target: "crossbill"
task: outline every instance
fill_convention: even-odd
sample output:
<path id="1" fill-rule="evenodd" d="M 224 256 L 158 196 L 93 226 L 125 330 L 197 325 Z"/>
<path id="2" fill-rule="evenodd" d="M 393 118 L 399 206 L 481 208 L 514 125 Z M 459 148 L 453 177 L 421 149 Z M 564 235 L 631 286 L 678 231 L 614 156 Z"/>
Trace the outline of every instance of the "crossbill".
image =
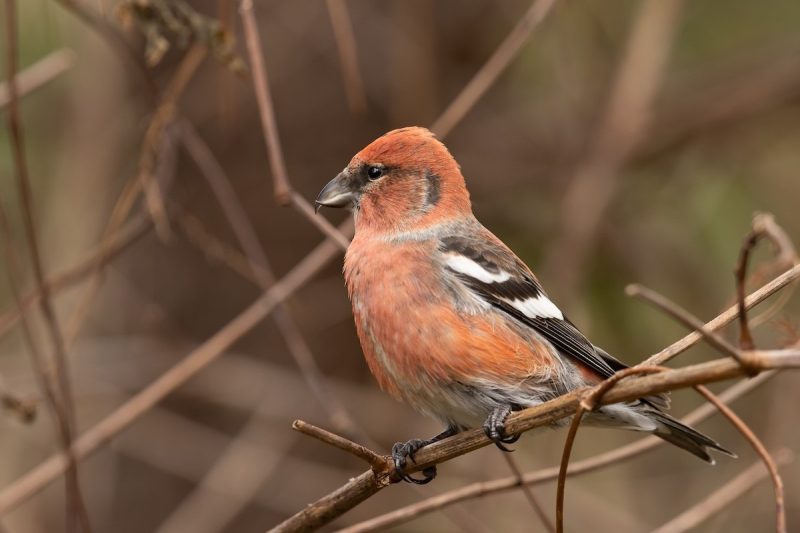
<path id="1" fill-rule="evenodd" d="M 388 132 L 355 155 L 344 170 L 324 187 L 316 200 L 317 206 L 348 207 L 354 212 L 356 232 L 345 256 L 344 273 L 360 342 L 370 370 L 383 390 L 443 423 L 447 429 L 436 437 L 397 443 L 392 449 L 396 467 L 406 480 L 422 483 L 431 480 L 436 471 L 427 471 L 423 480 L 406 476 L 403 469 L 419 448 L 468 428 L 482 426 L 487 436 L 503 449 L 519 436 L 505 434 L 504 422 L 509 413 L 545 402 L 572 390 L 597 384 L 627 366 L 590 342 L 548 296 L 531 270 L 500 240 L 475 218 L 461 168 L 444 145 L 423 127 L 409 127 Z M 733 455 L 717 442 L 663 412 L 669 407 L 666 395 L 652 395 L 630 402 L 604 406 L 586 415 L 586 423 L 651 433 L 713 464 L 709 449 Z"/>

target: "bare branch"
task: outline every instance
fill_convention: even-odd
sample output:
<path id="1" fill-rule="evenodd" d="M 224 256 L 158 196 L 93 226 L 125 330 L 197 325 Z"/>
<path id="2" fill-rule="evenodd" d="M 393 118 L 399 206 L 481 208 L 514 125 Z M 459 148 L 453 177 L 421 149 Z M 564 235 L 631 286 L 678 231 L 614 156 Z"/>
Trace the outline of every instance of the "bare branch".
<path id="1" fill-rule="evenodd" d="M 745 298 L 745 306 L 748 310 L 757 305 L 783 288 L 796 281 L 800 278 L 800 265 L 795 265 Z M 702 337 L 702 333 L 696 331 L 687 335 L 680 340 L 650 357 L 642 364 L 659 365 L 668 361 L 697 343 Z M 715 331 L 734 321 L 738 316 L 738 306 L 734 304 L 704 326 L 706 330 Z"/>
<path id="2" fill-rule="evenodd" d="M 600 405 L 623 402 L 680 388 L 719 381 L 743 375 L 743 371 L 736 361 L 726 358 L 641 377 L 632 377 L 617 383 L 598 400 Z M 308 528 L 320 527 L 352 508 L 389 484 L 394 472 L 384 476 L 376 476 L 370 470 L 334 492 L 324 497 L 270 530 L 275 533 L 293 531 Z M 510 434 L 518 434 L 538 427 L 547 426 L 574 413 L 587 390 L 580 389 L 558 397 L 545 403 L 511 414 L 506 421 L 506 431 Z M 473 451 L 493 443 L 481 429 L 469 430 L 422 448 L 414 455 L 415 463 L 406 467 L 406 473 L 414 473 Z M 753 364 L 762 370 L 781 368 L 800 368 L 800 350 L 780 350 L 776 351 L 761 351 L 752 353 Z"/>
<path id="3" fill-rule="evenodd" d="M 75 60 L 75 54 L 72 50 L 64 48 L 51 53 L 17 74 L 16 81 L 17 98 L 21 98 L 39 89 L 71 68 Z M 0 109 L 4 108 L 9 104 L 11 97 L 9 83 L 5 81 L 0 81 Z"/>
<path id="4" fill-rule="evenodd" d="M 188 122 L 183 122 L 182 127 L 182 140 L 188 152 L 200 169 L 209 184 L 244 252 L 251 270 L 256 276 L 255 282 L 264 290 L 268 290 L 271 285 L 275 283 L 275 278 L 264 250 L 252 225 L 248 219 L 244 209 L 222 167 L 205 142 Z M 310 389 L 337 429 L 353 435 L 364 436 L 341 403 L 330 393 L 324 382 L 324 378 L 308 345 L 303 338 L 287 307 L 280 303 L 275 311 L 274 318 L 284 337 L 292 355 Z M 312 212 L 311 219 L 325 223 L 330 228 L 325 233 L 341 246 L 349 241 L 342 232 L 320 217 L 314 217 Z M 300 197 L 296 193 L 292 193 L 293 197 Z"/>
<path id="5" fill-rule="evenodd" d="M 545 530 L 551 533 L 555 533 L 556 529 L 546 511 L 533 492 L 532 487 L 524 482 L 524 474 L 521 470 L 512 456 L 506 452 L 501 455 L 506 461 L 514 476 L 521 491 L 541 522 Z"/>
<path id="6" fill-rule="evenodd" d="M 473 483 L 426 499 L 416 503 L 342 529 L 339 533 L 364 533 L 382 530 L 456 503 L 514 489 L 520 485 L 520 481 L 514 476 L 489 481 Z M 656 437 L 646 437 L 627 445 L 569 465 L 567 476 L 574 476 L 588 473 L 607 466 L 636 457 L 666 442 Z M 742 381 L 733 385 L 720 394 L 719 398 L 727 403 L 734 401 L 758 387 L 775 375 L 775 371 L 763 373 L 746 381 Z M 553 467 L 525 474 L 522 481 L 525 485 L 536 485 L 557 479 L 561 467 Z M 694 425 L 719 411 L 712 404 L 704 403 L 681 420 L 685 424 Z"/>
<path id="7" fill-rule="evenodd" d="M 32 332 L 25 321 L 24 333 L 44 389 L 58 422 L 61 445 L 67 455 L 69 466 L 66 481 L 66 488 L 68 505 L 66 523 L 68 531 L 72 531 L 77 522 L 86 533 L 91 531 L 89 517 L 84 504 L 79 482 L 77 463 L 70 450 L 75 419 L 74 405 L 64 340 L 46 284 L 36 228 L 32 193 L 25 150 L 24 137 L 17 86 L 17 59 L 18 49 L 16 0 L 4 0 L 5 20 L 6 74 L 9 98 L 7 118 L 18 191 L 27 243 L 38 291 L 41 293 L 40 306 L 53 347 L 56 375 L 52 381 L 45 371 L 46 364 L 36 345 Z M 0 207 L 0 217 L 7 258 L 10 265 L 9 274 L 16 305 L 24 317 L 22 300 L 17 288 L 18 274 L 19 263 L 16 259 L 8 220 L 4 208 Z"/>
<path id="8" fill-rule="evenodd" d="M 474 106 L 477 102 L 494 83 L 519 52 L 533 31 L 546 16 L 554 5 L 555 0 L 534 0 L 528 10 L 487 61 L 453 100 L 430 128 L 440 138 L 445 138 Z"/>
<path id="9" fill-rule="evenodd" d="M 71 449 L 72 441 L 68 417 L 64 404 L 59 397 L 58 384 L 47 370 L 47 362 L 32 331 L 18 288 L 20 273 L 19 261 L 12 240 L 12 235 L 4 206 L 0 202 L 0 235 L 2 239 L 11 292 L 19 312 L 21 329 L 30 354 L 34 371 L 41 393 L 46 399 L 53 416 L 55 427 L 64 456 L 64 468 L 67 474 L 65 479 L 68 509 L 66 522 L 69 528 L 74 528 L 76 516 L 85 531 L 91 531 L 88 514 L 84 505 L 78 477 L 77 460 Z"/>
<path id="10" fill-rule="evenodd" d="M 159 236 L 162 240 L 167 241 L 170 235 L 169 225 L 163 198 L 158 183 L 154 178 L 158 157 L 165 131 L 177 116 L 177 104 L 188 84 L 206 57 L 208 52 L 204 45 L 194 44 L 184 56 L 163 95 L 149 123 L 143 139 L 143 144 L 140 155 L 137 181 L 141 182 L 140 188 L 144 190 L 147 206 Z M 135 189 L 130 194 L 137 195 Z M 128 212 L 124 212 L 122 216 L 126 216 Z"/>
<path id="11" fill-rule="evenodd" d="M 743 365 L 747 365 L 744 357 L 740 351 L 729 343 L 722 337 L 714 331 L 707 328 L 705 324 L 697 318 L 662 295 L 641 285 L 635 284 L 631 284 L 626 287 L 625 291 L 628 296 L 637 297 L 652 304 L 686 326 L 700 333 L 705 340 L 720 351 L 730 356 Z"/>
<path id="12" fill-rule="evenodd" d="M 346 250 L 350 243 L 349 239 L 335 228 L 328 220 L 322 217 L 316 216 L 313 208 L 304 197 L 294 191 L 291 195 L 291 202 L 301 214 L 302 214 L 310 221 L 325 235 L 335 240 L 343 250 Z"/>
<path id="13" fill-rule="evenodd" d="M 44 283 L 51 295 L 55 295 L 65 289 L 87 280 L 87 277 L 114 259 L 145 235 L 152 226 L 152 219 L 142 213 L 131 219 L 124 227 L 109 237 L 107 247 L 100 246 L 74 265 L 49 276 Z M 6 311 L 0 315 L 0 338 L 6 335 L 18 321 L 20 317 L 20 310 L 15 307 Z M 35 289 L 22 297 L 22 308 L 26 310 L 40 301 L 42 294 L 39 289 Z"/>
<path id="14" fill-rule="evenodd" d="M 727 508 L 737 499 L 744 495 L 753 488 L 767 476 L 768 471 L 763 468 L 761 461 L 757 461 L 746 470 L 698 503 L 653 531 L 653 533 L 682 533 L 693 530 L 703 522 L 715 514 Z M 775 455 L 777 464 L 782 465 L 787 464 L 793 460 L 793 454 L 788 449 L 781 449 Z"/>
<path id="15" fill-rule="evenodd" d="M 306 422 L 301 420 L 295 420 L 292 425 L 293 429 L 353 455 L 363 460 L 369 464 L 374 472 L 378 474 L 387 472 L 390 468 L 390 459 L 386 456 L 380 455 L 366 447 L 340 436 Z"/>
<path id="16" fill-rule="evenodd" d="M 326 5 L 331 21 L 338 53 L 348 102 L 351 112 L 356 115 L 363 115 L 367 109 L 367 100 L 362 77 L 359 69 L 356 42 L 350 17 L 345 0 L 326 0 Z"/>
<path id="17" fill-rule="evenodd" d="M 261 122 L 269 156 L 269 160 L 274 182 L 274 193 L 276 201 L 282 205 L 289 205 L 291 188 L 283 155 L 275 117 L 264 58 L 261 50 L 262 46 L 254 11 L 252 0 L 242 0 L 240 6 L 240 15 L 242 19 L 245 39 L 251 66 L 253 82 L 260 114 Z"/>

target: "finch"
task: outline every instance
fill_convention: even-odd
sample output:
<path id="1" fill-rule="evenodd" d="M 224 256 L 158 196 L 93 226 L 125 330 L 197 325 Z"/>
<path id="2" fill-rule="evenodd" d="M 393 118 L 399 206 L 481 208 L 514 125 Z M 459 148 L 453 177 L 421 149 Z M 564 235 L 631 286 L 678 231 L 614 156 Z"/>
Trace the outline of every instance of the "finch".
<path id="1" fill-rule="evenodd" d="M 403 469 L 419 448 L 481 424 L 487 436 L 502 448 L 519 437 L 505 434 L 504 423 L 510 412 L 536 405 L 579 388 L 594 385 L 628 367 L 591 343 L 549 298 L 533 273 L 511 250 L 475 218 L 461 168 L 443 144 L 427 128 L 411 127 L 389 131 L 355 155 L 344 170 L 323 188 L 316 200 L 316 206 L 351 207 L 355 220 L 355 235 L 345 255 L 344 272 L 358 335 L 369 368 L 383 391 L 446 424 L 446 431 L 430 439 L 417 439 L 395 444 L 392 454 L 399 474 L 406 480 L 425 484 L 436 474 L 429 469 L 422 479 L 407 477 Z M 608 405 L 586 415 L 586 423 L 651 433 L 713 464 L 709 449 L 734 455 L 712 439 L 664 413 L 669 406 L 667 395 L 656 395 L 621 404 Z"/>

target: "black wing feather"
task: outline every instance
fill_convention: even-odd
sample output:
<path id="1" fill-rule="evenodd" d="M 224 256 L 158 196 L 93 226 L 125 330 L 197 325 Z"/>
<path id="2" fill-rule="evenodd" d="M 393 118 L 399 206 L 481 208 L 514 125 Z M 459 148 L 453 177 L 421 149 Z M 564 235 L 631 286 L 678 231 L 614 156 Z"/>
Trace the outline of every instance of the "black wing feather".
<path id="1" fill-rule="evenodd" d="M 544 290 L 527 268 L 512 252 L 500 244 L 493 246 L 491 241 L 470 236 L 451 236 L 441 239 L 440 250 L 445 253 L 453 253 L 465 256 L 489 272 L 495 274 L 506 272 L 512 276 L 503 282 L 486 283 L 472 277 L 451 269 L 452 273 L 478 296 L 491 305 L 534 330 L 563 354 L 574 359 L 587 366 L 605 378 L 612 376 L 623 364 L 609 356 L 607 361 L 604 352 L 597 350 L 568 319 L 529 316 L 506 301 L 524 301 L 530 298 L 546 297 Z"/>

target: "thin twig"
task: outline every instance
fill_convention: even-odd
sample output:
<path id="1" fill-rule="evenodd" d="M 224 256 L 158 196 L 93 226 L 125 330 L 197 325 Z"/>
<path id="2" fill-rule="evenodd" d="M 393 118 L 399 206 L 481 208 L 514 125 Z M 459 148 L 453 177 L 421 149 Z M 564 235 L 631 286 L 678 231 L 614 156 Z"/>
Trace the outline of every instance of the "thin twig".
<path id="1" fill-rule="evenodd" d="M 696 385 L 694 388 L 719 410 L 746 439 L 754 449 L 767 469 L 772 480 L 775 495 L 776 515 L 776 533 L 786 533 L 785 499 L 783 482 L 778 471 L 776 462 L 761 441 L 743 420 L 730 408 L 722 402 L 706 387 L 702 385 Z"/>
<path id="2" fill-rule="evenodd" d="M 524 15 L 487 61 L 453 100 L 430 128 L 440 138 L 445 138 L 474 106 L 477 102 L 494 83 L 517 55 L 534 30 L 548 14 L 556 0 L 534 0 Z"/>
<path id="3" fill-rule="evenodd" d="M 46 372 L 43 356 L 36 355 L 37 349 L 30 327 L 26 327 L 25 338 L 36 362 L 37 372 L 42 371 L 41 380 L 51 383 L 46 389 L 51 406 L 57 418 L 62 447 L 68 456 L 69 467 L 66 481 L 67 503 L 66 529 L 71 532 L 77 523 L 86 533 L 91 531 L 90 521 L 84 504 L 79 482 L 76 459 L 69 452 L 72 441 L 72 433 L 75 426 L 75 413 L 71 385 L 64 341 L 45 281 L 45 277 L 36 228 L 32 193 L 25 151 L 24 136 L 17 89 L 17 63 L 18 45 L 16 0 L 5 0 L 6 59 L 6 74 L 9 98 L 7 117 L 19 197 L 22 208 L 23 224 L 37 288 L 41 294 L 40 307 L 53 348 L 56 373 L 55 379 L 51 382 Z M 11 242 L 11 232 L 4 209 L 0 206 L 6 252 L 9 262 L 19 267 Z M 17 307 L 22 310 L 22 301 L 17 286 L 19 275 L 9 273 Z"/>
<path id="4" fill-rule="evenodd" d="M 256 275 L 256 283 L 264 290 L 268 290 L 271 285 L 275 283 L 275 278 L 264 250 L 252 225 L 246 215 L 245 211 L 221 165 L 204 141 L 187 121 L 181 126 L 181 139 L 188 152 L 202 172 L 221 207 L 246 257 L 251 269 Z M 363 435 L 340 401 L 331 394 L 325 384 L 323 375 L 289 310 L 285 305 L 279 304 L 273 316 L 289 347 L 292 355 L 310 389 L 329 416 L 336 429 L 361 438 Z M 332 226 L 326 235 L 341 245 L 341 241 L 350 242 L 337 228 Z M 312 219 L 325 220 L 318 217 Z"/>
<path id="5" fill-rule="evenodd" d="M 165 131 L 177 116 L 177 105 L 188 84 L 208 54 L 206 47 L 195 43 L 184 56 L 162 97 L 158 107 L 152 117 L 145 132 L 140 157 L 137 181 L 141 181 L 141 187 L 145 192 L 146 204 L 150 213 L 153 218 L 157 233 L 164 242 L 168 240 L 170 233 L 164 202 L 158 183 L 154 178 L 159 152 Z M 123 217 L 128 214 L 124 212 Z"/>
<path id="6" fill-rule="evenodd" d="M 759 370 L 750 365 L 750 359 L 741 351 L 736 349 L 715 333 L 706 329 L 703 323 L 684 309 L 678 306 L 665 297 L 638 285 L 630 285 L 625 290 L 629 295 L 638 296 L 660 308 L 682 323 L 702 333 L 704 338 L 717 348 L 737 360 L 750 375 L 755 375 Z M 786 531 L 785 509 L 783 484 L 774 461 L 763 444 L 747 425 L 729 408 L 704 386 L 698 385 L 694 388 L 721 411 L 749 442 L 760 456 L 771 475 L 774 487 L 777 512 L 777 532 L 782 533 Z M 743 286 L 746 275 L 747 255 L 759 238 L 759 234 L 754 231 L 749 234 L 745 241 L 737 270 L 738 306 L 742 328 L 740 342 L 743 350 L 753 351 L 754 347 L 752 337 L 746 322 L 746 311 L 744 290 Z"/>
<path id="7" fill-rule="evenodd" d="M 545 530 L 551 533 L 555 533 L 556 529 L 546 511 L 534 493 L 532 487 L 524 482 L 524 475 L 514 459 L 509 453 L 503 453 L 502 456 L 506 461 L 514 476 L 518 481 L 520 489 L 528 502 L 541 522 Z"/>
<path id="8" fill-rule="evenodd" d="M 339 533 L 365 533 L 383 530 L 453 504 L 467 500 L 508 491 L 518 487 L 521 483 L 515 475 L 490 481 L 473 483 L 426 499 L 342 529 Z M 601 468 L 634 458 L 665 443 L 662 439 L 650 436 L 616 449 L 570 464 L 566 475 L 573 476 L 592 472 Z M 763 373 L 749 380 L 736 383 L 721 393 L 718 397 L 728 404 L 750 392 L 776 375 L 775 371 Z M 522 481 L 527 485 L 535 485 L 558 479 L 561 467 L 551 467 L 525 474 Z M 704 403 L 682 419 L 685 424 L 694 425 L 719 412 L 712 404 Z"/>
<path id="9" fill-rule="evenodd" d="M 293 429 L 353 455 L 368 463 L 374 472 L 378 473 L 387 471 L 391 465 L 389 457 L 380 455 L 366 447 L 340 436 L 301 420 L 295 420 L 292 425 Z"/>
<path id="10" fill-rule="evenodd" d="M 744 302 L 749 255 L 759 239 L 766 238 L 771 241 L 777 253 L 773 263 L 782 268 L 800 264 L 800 259 L 793 244 L 784 229 L 776 223 L 773 215 L 769 213 L 756 213 L 753 218 L 752 230 L 744 240 L 740 251 L 739 260 L 735 271 L 736 283 L 736 292 L 740 324 L 740 337 L 739 344 L 741 349 L 745 350 L 755 348 L 750 330 L 750 323 L 759 324 L 765 321 L 781 308 L 790 295 L 792 291 L 785 291 L 782 302 L 777 302 L 774 306 L 753 319 L 749 320 Z M 756 273 L 751 277 L 757 277 Z"/>
<path id="11" fill-rule="evenodd" d="M 733 502 L 751 490 L 768 475 L 768 471 L 763 468 L 763 464 L 760 460 L 755 462 L 747 469 L 701 501 L 653 531 L 653 533 L 683 533 L 694 530 L 702 523 L 714 515 L 729 507 Z M 777 464 L 782 465 L 790 463 L 793 459 L 792 451 L 786 449 L 782 449 L 774 454 Z"/>
<path id="12" fill-rule="evenodd" d="M 723 337 L 707 327 L 703 322 L 664 296 L 650 289 L 638 284 L 630 284 L 625 289 L 625 293 L 629 296 L 638 298 L 652 304 L 686 326 L 700 333 L 707 342 L 720 351 L 732 357 L 745 367 L 747 364 L 746 358 L 742 352 L 726 341 Z"/>
<path id="13" fill-rule="evenodd" d="M 23 129 L 16 86 L 17 50 L 16 0 L 5 0 L 6 13 L 6 73 L 9 96 L 9 103 L 7 116 L 20 204 L 22 208 L 23 222 L 28 249 L 38 290 L 41 294 L 39 305 L 46 322 L 53 349 L 56 366 L 58 391 L 57 395 L 58 401 L 62 404 L 67 417 L 67 432 L 71 433 L 74 422 L 74 408 L 65 348 L 61 331 L 45 280 L 45 276 L 36 227 L 32 191 L 25 150 Z"/>
<path id="14" fill-rule="evenodd" d="M 88 514 L 84 505 L 79 483 L 76 457 L 71 448 L 72 443 L 67 414 L 58 396 L 57 385 L 47 369 L 47 363 L 30 326 L 18 288 L 20 273 L 19 261 L 12 242 L 12 235 L 5 209 L 0 201 L 0 232 L 11 292 L 19 311 L 21 329 L 30 354 L 34 371 L 41 393 L 45 398 L 52 413 L 55 426 L 64 459 L 63 466 L 66 471 L 67 518 L 66 523 L 69 529 L 74 528 L 74 518 L 77 518 L 85 532 L 91 531 Z"/>
<path id="15" fill-rule="evenodd" d="M 737 304 L 738 308 L 740 329 L 739 345 L 742 350 L 753 350 L 755 346 L 748 324 L 748 316 L 744 301 L 746 292 L 745 286 L 747 274 L 747 266 L 750 253 L 757 243 L 760 238 L 763 234 L 757 230 L 753 229 L 747 236 L 744 241 L 740 252 L 738 264 L 735 272 L 736 278 Z"/>
<path id="16" fill-rule="evenodd" d="M 110 237 L 106 247 L 100 246 L 75 264 L 47 277 L 45 285 L 51 295 L 55 295 L 65 289 L 86 280 L 96 269 L 101 268 L 114 259 L 145 235 L 152 226 L 152 219 L 143 213 L 132 218 L 125 226 Z M 7 334 L 20 318 L 20 309 L 12 308 L 0 314 L 0 339 Z M 22 297 L 22 307 L 26 310 L 39 302 L 42 294 L 40 290 L 34 289 Z"/>
<path id="17" fill-rule="evenodd" d="M 259 280 L 267 274 L 262 270 L 254 271 L 261 268 L 252 264 L 238 249 L 216 237 L 205 226 L 200 218 L 190 213 L 176 202 L 170 200 L 169 207 L 171 214 L 171 218 L 190 244 L 200 251 L 209 262 L 222 264 L 241 277 L 259 287 Z"/>
<path id="18" fill-rule="evenodd" d="M 351 241 L 339 232 L 334 225 L 330 223 L 327 219 L 315 215 L 314 209 L 305 198 L 296 192 L 292 192 L 291 197 L 291 201 L 295 208 L 323 232 L 322 233 L 335 240 L 343 250 L 347 249 Z"/>
<path id="19" fill-rule="evenodd" d="M 54 51 L 17 74 L 16 79 L 16 86 L 17 98 L 22 98 L 47 84 L 71 68 L 75 61 L 75 54 L 72 50 L 64 48 Z M 10 101 L 10 88 L 7 81 L 0 81 L 0 109 L 5 108 Z"/>
<path id="20" fill-rule="evenodd" d="M 358 59 L 355 36 L 345 0 L 326 0 L 326 5 L 331 21 L 340 62 L 348 104 L 352 113 L 356 115 L 363 115 L 367 108 L 367 100 L 363 81 L 358 64 Z"/>
<path id="21" fill-rule="evenodd" d="M 274 184 L 274 195 L 277 202 L 282 205 L 289 205 L 291 188 L 282 151 L 274 112 L 265 63 L 261 49 L 261 42 L 254 11 L 252 0 L 242 0 L 240 6 L 240 14 L 243 23 L 244 35 L 249 57 L 255 91 L 264 135 L 267 147 Z"/>
<path id="22" fill-rule="evenodd" d="M 103 17 L 87 6 L 80 0 L 55 0 L 61 5 L 79 18 L 102 37 L 121 58 L 126 64 L 131 65 L 138 76 L 137 77 L 144 87 L 148 96 L 155 102 L 158 90 L 139 52 L 130 45 L 118 28 L 110 23 Z"/>
<path id="23" fill-rule="evenodd" d="M 100 254 L 108 254 L 113 245 L 113 239 L 133 208 L 139 195 L 147 182 L 151 178 L 142 178 L 140 173 L 127 182 L 123 190 L 118 197 L 102 235 L 99 246 Z M 160 199 L 162 193 L 166 192 L 171 184 L 175 174 L 174 156 L 175 148 L 173 140 L 173 130 L 164 125 L 167 130 L 163 135 L 159 134 L 159 146 L 152 149 L 158 149 L 158 156 L 154 158 L 158 166 L 154 169 L 149 169 L 149 163 L 142 163 L 141 160 L 146 157 L 142 154 L 139 161 L 157 178 L 152 186 L 157 186 L 156 193 Z M 105 263 L 98 263 L 92 272 L 89 284 L 84 290 L 72 312 L 66 328 L 66 341 L 70 345 L 77 337 L 91 308 L 92 300 L 101 287 Z M 153 216 L 153 211 L 149 211 L 154 225 L 159 215 Z M 166 102 L 162 106 L 167 109 L 172 105 Z M 151 121 L 156 120 L 163 121 L 164 117 L 156 119 L 155 114 Z M 143 151 L 148 150 L 146 142 Z"/>
<path id="24" fill-rule="evenodd" d="M 795 265 L 749 295 L 745 301 L 745 307 L 749 310 L 788 285 L 800 279 L 800 265 Z M 643 364 L 660 365 L 665 363 L 677 355 L 685 351 L 702 339 L 702 333 L 694 331 L 671 345 L 648 358 Z M 704 325 L 709 332 L 718 330 L 734 321 L 738 316 L 738 305 L 733 305 Z"/>

